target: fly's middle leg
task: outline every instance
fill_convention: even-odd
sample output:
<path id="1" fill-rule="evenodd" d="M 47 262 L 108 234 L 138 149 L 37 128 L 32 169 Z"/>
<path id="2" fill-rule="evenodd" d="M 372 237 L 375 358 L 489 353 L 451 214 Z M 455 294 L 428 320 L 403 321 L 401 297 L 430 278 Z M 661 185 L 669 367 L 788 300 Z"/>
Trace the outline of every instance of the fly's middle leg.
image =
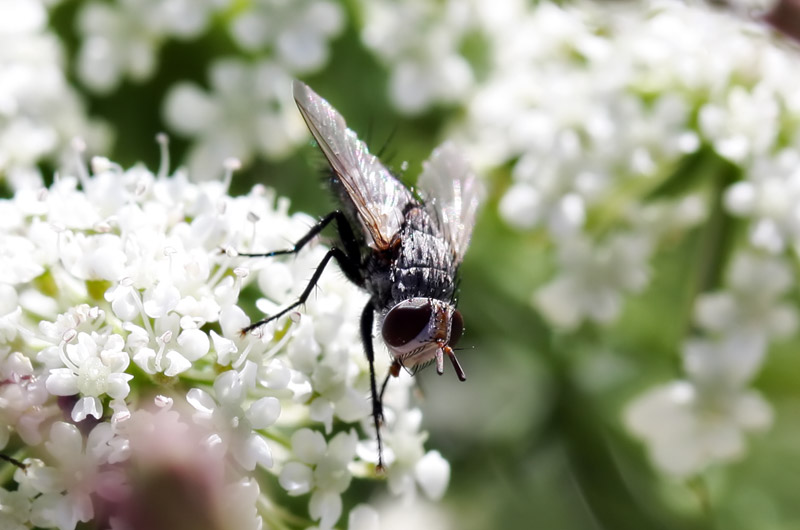
<path id="1" fill-rule="evenodd" d="M 383 420 L 382 397 L 383 391 L 379 394 L 377 390 L 374 363 L 373 330 L 374 318 L 374 309 L 372 300 L 370 300 L 365 307 L 362 313 L 360 324 L 360 329 L 364 348 L 369 365 L 370 375 L 370 387 L 372 403 L 372 415 L 375 428 L 378 447 L 378 461 L 376 470 L 380 473 L 384 471 L 383 458 L 383 450 L 382 439 L 380 429 Z"/>

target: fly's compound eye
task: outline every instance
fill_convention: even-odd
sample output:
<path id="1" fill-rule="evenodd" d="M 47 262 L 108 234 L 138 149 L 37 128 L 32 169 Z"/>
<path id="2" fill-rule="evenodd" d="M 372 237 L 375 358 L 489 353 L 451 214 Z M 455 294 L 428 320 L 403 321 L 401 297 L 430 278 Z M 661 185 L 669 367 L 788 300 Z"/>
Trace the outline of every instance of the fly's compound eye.
<path id="1" fill-rule="evenodd" d="M 430 321 L 432 313 L 432 307 L 430 303 L 426 303 L 421 305 L 411 305 L 399 304 L 389 311 L 384 320 L 382 328 L 382 336 L 387 345 L 394 347 L 400 347 L 408 343 L 417 337 L 428 325 Z"/>
<path id="2" fill-rule="evenodd" d="M 457 310 L 453 311 L 452 319 L 451 328 L 449 340 L 449 346 L 454 346 L 460 339 L 463 333 L 463 319 L 461 313 Z"/>

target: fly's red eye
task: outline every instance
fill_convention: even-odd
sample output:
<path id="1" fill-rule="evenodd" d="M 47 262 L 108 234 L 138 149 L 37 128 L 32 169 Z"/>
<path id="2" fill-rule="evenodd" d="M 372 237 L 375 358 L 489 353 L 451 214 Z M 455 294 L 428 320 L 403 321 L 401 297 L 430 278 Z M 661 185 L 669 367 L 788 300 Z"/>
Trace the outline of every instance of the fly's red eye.
<path id="1" fill-rule="evenodd" d="M 458 310 L 454 310 L 452 317 L 451 330 L 450 334 L 449 343 L 450 346 L 454 346 L 458 342 L 461 337 L 463 333 L 463 320 L 462 316 Z"/>
<path id="2" fill-rule="evenodd" d="M 432 307 L 430 303 L 426 303 L 422 305 L 407 305 L 399 304 L 390 310 L 383 321 L 382 330 L 382 336 L 387 345 L 394 347 L 399 347 L 406 344 L 418 336 L 420 332 L 428 326 L 432 313 Z"/>

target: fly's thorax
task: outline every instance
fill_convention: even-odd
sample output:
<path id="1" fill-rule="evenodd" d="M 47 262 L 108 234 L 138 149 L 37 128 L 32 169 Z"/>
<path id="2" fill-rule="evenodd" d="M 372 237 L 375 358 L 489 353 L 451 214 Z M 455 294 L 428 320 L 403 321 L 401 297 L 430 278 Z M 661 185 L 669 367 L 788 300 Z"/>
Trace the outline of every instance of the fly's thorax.
<path id="1" fill-rule="evenodd" d="M 433 298 L 415 297 L 396 304 L 386 313 L 381 323 L 381 332 L 383 339 L 392 355 L 408 368 L 427 362 L 434 358 L 436 351 L 456 344 L 460 338 L 463 331 L 463 322 L 460 312 L 450 303 Z"/>

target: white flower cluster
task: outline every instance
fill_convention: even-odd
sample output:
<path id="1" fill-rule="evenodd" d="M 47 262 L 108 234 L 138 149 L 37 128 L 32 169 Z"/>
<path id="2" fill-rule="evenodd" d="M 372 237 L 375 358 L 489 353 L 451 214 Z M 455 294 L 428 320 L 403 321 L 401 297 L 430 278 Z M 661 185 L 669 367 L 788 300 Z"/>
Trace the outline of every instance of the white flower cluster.
<path id="1" fill-rule="evenodd" d="M 633 403 L 625 415 L 630 429 L 646 441 L 658 467 L 683 477 L 743 454 L 743 432 L 770 425 L 771 407 L 748 385 L 763 363 L 770 343 L 796 331 L 796 313 L 781 300 L 797 284 L 786 254 L 800 247 L 800 137 L 797 126 L 800 121 L 800 59 L 794 46 L 773 34 L 767 26 L 703 4 L 653 0 L 645 3 L 599 4 L 587 3 L 473 2 L 471 25 L 487 45 L 486 75 L 477 81 L 465 100 L 466 114 L 455 130 L 472 146 L 471 157 L 481 167 L 511 166 L 512 183 L 500 201 L 500 215 L 518 230 L 539 230 L 555 248 L 558 274 L 532 296 L 534 306 L 554 327 L 571 332 L 587 322 L 604 326 L 616 323 L 623 313 L 625 297 L 648 287 L 651 264 L 663 241 L 722 217 L 743 219 L 747 225 L 747 240 L 734 242 L 727 255 L 729 281 L 720 292 L 702 293 L 716 285 L 703 285 L 696 296 L 693 327 L 682 351 L 686 379 L 648 391 Z"/>
<path id="2" fill-rule="evenodd" d="M 158 52 L 165 41 L 170 38 L 188 39 L 198 37 L 206 28 L 213 13 L 229 4 L 229 0 L 120 0 L 110 3 L 93 1 L 86 3 L 81 7 L 77 23 L 82 40 L 77 59 L 77 71 L 81 81 L 94 91 L 106 93 L 115 90 L 126 76 L 137 81 L 147 80 L 154 74 L 158 65 Z"/>
<path id="3" fill-rule="evenodd" d="M 334 273 L 325 274 L 303 310 L 242 337 L 240 330 L 252 321 L 238 304 L 241 291 L 258 286 L 263 296 L 257 304 L 268 313 L 295 299 L 326 250 L 317 244 L 290 259 L 246 259 L 222 248 L 258 252 L 284 248 L 305 233 L 314 220 L 303 214 L 288 215 L 288 202 L 260 186 L 242 198 L 226 195 L 228 180 L 193 184 L 181 170 L 168 176 L 166 160 L 157 175 L 138 165 L 126 170 L 104 158 L 94 158 L 91 173 L 61 174 L 50 188 L 24 189 L 0 205 L 0 448 L 27 466 L 14 472 L 15 488 L 0 489 L 0 527 L 12 529 L 36 527 L 73 530 L 77 523 L 96 519 L 114 528 L 142 528 L 150 525 L 139 517 L 200 517 L 218 522 L 218 528 L 257 529 L 283 516 L 260 491 L 259 480 L 271 472 L 289 495 L 310 494 L 309 513 L 319 529 L 332 529 L 342 515 L 341 495 L 354 477 L 373 476 L 377 453 L 370 413 L 368 368 L 356 325 L 366 296 Z M 418 485 L 427 496 L 441 497 L 449 478 L 449 466 L 436 451 L 425 452 L 420 412 L 410 402 L 411 379 L 406 375 L 390 382 L 385 399 L 385 458 L 390 489 L 398 495 L 413 495 Z M 204 506 L 169 504 L 162 510 L 139 509 L 156 501 L 158 481 L 167 481 L 178 499 L 208 498 Z M 363 505 L 350 521 L 372 521 L 378 516 Z M 388 353 L 376 363 L 380 374 L 388 370 Z"/>
<path id="4" fill-rule="evenodd" d="M 94 149 L 103 149 L 108 139 L 108 134 L 101 125 L 86 120 L 83 104 L 68 83 L 64 71 L 62 46 L 58 39 L 47 30 L 48 12 L 39 0 L 7 0 L 0 4 L 0 114 L 0 172 L 14 189 L 42 185 L 37 163 L 58 158 L 69 147 L 70 139 L 77 135 L 83 136 Z"/>
<path id="5" fill-rule="evenodd" d="M 81 82 L 97 93 L 112 93 L 127 77 L 140 83 L 149 80 L 157 72 L 161 48 L 169 39 L 194 40 L 208 32 L 215 15 L 224 21 L 236 44 L 255 58 L 251 61 L 235 58 L 213 59 L 208 67 L 209 93 L 192 83 L 179 81 L 170 90 L 164 104 L 165 121 L 174 131 L 193 140 L 188 162 L 193 178 L 205 181 L 214 177 L 214 169 L 225 157 L 235 157 L 246 164 L 256 155 L 277 158 L 287 155 L 307 137 L 291 101 L 289 82 L 295 75 L 317 71 L 329 60 L 328 40 L 337 37 L 345 26 L 344 10 L 339 4 L 328 0 L 308 0 L 288 2 L 281 0 L 257 0 L 239 5 L 229 0 L 118 0 L 113 2 L 88 2 L 80 8 L 77 23 L 81 44 L 78 52 L 76 69 Z"/>
<path id="6" fill-rule="evenodd" d="M 341 5 L 331 0 L 297 0 L 289 2 L 282 0 L 252 0 L 245 9 L 237 12 L 230 26 L 232 36 L 241 47 L 250 52 L 272 49 L 277 61 L 295 74 L 299 74 L 318 70 L 327 62 L 329 53 L 327 41 L 339 35 L 344 28 L 345 14 Z"/>
<path id="7" fill-rule="evenodd" d="M 399 2 L 388 0 L 360 0 L 364 21 L 361 33 L 363 42 L 390 69 L 389 88 L 390 99 L 400 111 L 411 114 L 425 111 L 435 103 L 450 103 L 462 101 L 472 87 L 474 75 L 470 63 L 458 52 L 473 26 L 472 1 L 449 0 L 442 2 L 429 2 L 422 0 Z"/>
<path id="8" fill-rule="evenodd" d="M 763 430 L 772 424 L 772 408 L 757 391 L 747 387 L 764 362 L 770 339 L 786 338 L 797 330 L 798 315 L 796 309 L 781 300 L 796 281 L 784 259 L 743 252 L 736 256 L 732 264 L 727 286 L 724 290 L 701 295 L 696 299 L 694 320 L 697 327 L 705 333 L 704 338 L 686 339 L 681 354 L 686 378 L 651 388 L 632 402 L 625 412 L 625 421 L 629 429 L 647 442 L 652 459 L 658 467 L 676 476 L 690 476 L 703 470 L 711 464 L 740 458 L 745 452 L 744 432 Z"/>
<path id="9" fill-rule="evenodd" d="M 196 180 L 214 179 L 214 169 L 220 160 L 232 156 L 244 163 L 249 163 L 256 154 L 274 158 L 287 155 L 307 138 L 308 133 L 291 95 L 292 76 L 274 60 L 264 60 L 254 64 L 234 58 L 216 60 L 211 66 L 209 73 L 210 94 L 191 82 L 182 82 L 173 87 L 167 97 L 164 107 L 165 118 L 172 128 L 181 134 L 194 139 L 188 158 L 188 169 Z"/>

